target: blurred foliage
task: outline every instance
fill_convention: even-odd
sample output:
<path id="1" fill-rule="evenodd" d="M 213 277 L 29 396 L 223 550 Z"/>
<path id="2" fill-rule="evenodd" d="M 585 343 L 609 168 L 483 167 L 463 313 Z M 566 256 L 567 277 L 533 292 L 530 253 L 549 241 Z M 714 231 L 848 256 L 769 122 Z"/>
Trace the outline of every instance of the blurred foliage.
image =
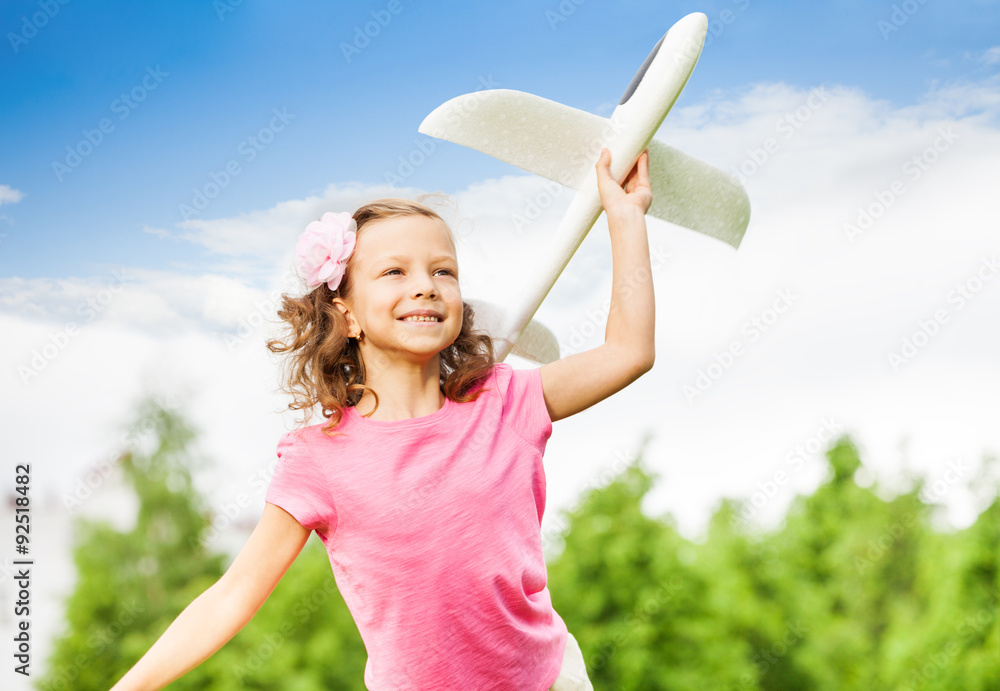
<path id="1" fill-rule="evenodd" d="M 855 444 L 845 435 L 827 449 L 827 479 L 809 496 L 797 496 L 779 528 L 765 533 L 745 519 L 744 505 L 726 499 L 712 518 L 706 539 L 698 545 L 679 536 L 670 517 L 650 519 L 639 508 L 655 477 L 643 467 L 641 454 L 612 484 L 590 491 L 568 516 L 564 550 L 549 564 L 549 586 L 555 607 L 580 642 L 595 689 L 702 689 L 996 691 L 1000 686 L 1000 498 L 993 487 L 994 502 L 965 530 L 942 533 L 931 529 L 932 506 L 921 501 L 922 483 L 888 501 L 879 497 L 879 487 L 862 488 L 852 479 L 862 464 Z"/>
<path id="2" fill-rule="evenodd" d="M 75 522 L 74 561 L 78 577 L 75 589 L 66 604 L 66 630 L 58 640 L 38 684 L 41 689 L 109 689 L 155 641 L 150 638 L 166 629 L 180 611 L 224 573 L 224 556 L 208 554 L 192 536 L 198 536 L 209 527 L 209 521 L 192 484 L 190 470 L 199 464 L 187 448 L 194 436 L 183 420 L 154 401 L 142 402 L 136 421 L 130 427 L 129 438 L 139 440 L 153 436 L 154 448 L 148 455 L 131 450 L 120 456 L 118 465 L 140 500 L 134 528 L 124 533 L 107 523 L 78 517 Z"/>
<path id="3" fill-rule="evenodd" d="M 795 498 L 781 526 L 765 532 L 747 520 L 747 504 L 723 500 L 700 543 L 681 537 L 671 516 L 649 518 L 640 507 L 656 479 L 639 456 L 608 484 L 588 491 L 565 517 L 561 552 L 549 559 L 549 587 L 555 607 L 580 643 L 595 689 L 696 689 L 943 690 L 994 691 L 1000 687 L 1000 496 L 965 530 L 943 532 L 932 529 L 933 506 L 922 501 L 923 482 L 888 500 L 877 486 L 861 487 L 853 478 L 862 465 L 856 445 L 845 435 L 826 450 L 827 477 L 811 495 Z M 178 417 L 149 403 L 140 418 L 154 421 L 158 445 L 150 455 L 125 454 L 121 464 L 140 501 L 136 528 L 126 533 L 80 519 L 75 558 L 80 580 L 67 605 L 67 632 L 58 640 L 39 689 L 108 689 L 144 654 L 186 605 L 222 575 L 228 559 L 199 547 L 212 519 L 189 482 L 191 432 Z M 330 689 L 364 689 L 365 646 L 337 590 L 325 549 L 315 534 L 254 619 L 218 652 L 168 688 L 175 689 L 320 691 Z"/>

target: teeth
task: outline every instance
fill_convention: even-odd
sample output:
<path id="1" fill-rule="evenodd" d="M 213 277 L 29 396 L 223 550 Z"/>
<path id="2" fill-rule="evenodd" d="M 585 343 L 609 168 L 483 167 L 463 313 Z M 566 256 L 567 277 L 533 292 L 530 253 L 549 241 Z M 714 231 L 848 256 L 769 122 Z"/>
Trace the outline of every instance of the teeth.
<path id="1" fill-rule="evenodd" d="M 431 316 L 413 316 L 411 317 L 407 317 L 401 320 L 408 321 L 431 321 L 436 322 L 441 320 Z"/>

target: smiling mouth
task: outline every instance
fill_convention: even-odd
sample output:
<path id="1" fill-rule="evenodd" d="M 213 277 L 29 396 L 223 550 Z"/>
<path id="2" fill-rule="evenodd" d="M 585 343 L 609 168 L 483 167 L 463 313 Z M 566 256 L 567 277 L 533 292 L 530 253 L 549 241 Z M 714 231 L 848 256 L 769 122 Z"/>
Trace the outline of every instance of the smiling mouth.
<path id="1" fill-rule="evenodd" d="M 443 322 L 443 319 L 425 318 L 413 319 L 401 318 L 396 320 L 399 321 L 412 324 L 439 324 Z"/>

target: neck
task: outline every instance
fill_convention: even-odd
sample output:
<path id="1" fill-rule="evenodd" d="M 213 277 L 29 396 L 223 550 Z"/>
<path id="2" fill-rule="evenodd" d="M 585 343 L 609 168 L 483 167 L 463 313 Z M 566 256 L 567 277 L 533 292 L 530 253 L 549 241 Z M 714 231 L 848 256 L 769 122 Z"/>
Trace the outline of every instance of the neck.
<path id="1" fill-rule="evenodd" d="M 375 409 L 375 396 L 367 389 L 355 408 L 359 414 L 366 415 L 374 410 L 369 419 L 390 421 L 407 419 L 429 415 L 441 409 L 446 399 L 440 387 L 440 361 L 437 355 L 433 360 L 421 364 L 408 362 L 395 364 L 377 371 L 368 371 L 366 384 L 377 392 L 379 397 L 378 409 Z"/>

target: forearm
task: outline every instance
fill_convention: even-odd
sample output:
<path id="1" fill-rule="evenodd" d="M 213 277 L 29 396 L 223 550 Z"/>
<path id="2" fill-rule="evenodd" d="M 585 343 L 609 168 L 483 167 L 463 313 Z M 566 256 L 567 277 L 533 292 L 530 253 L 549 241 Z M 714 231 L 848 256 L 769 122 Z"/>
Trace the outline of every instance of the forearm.
<path id="1" fill-rule="evenodd" d="M 604 342 L 614 345 L 618 350 L 644 364 L 652 364 L 654 357 L 655 311 L 654 294 L 645 216 L 639 208 L 627 208 L 623 211 L 607 217 L 612 247 L 613 280 L 611 300 Z"/>
<path id="2" fill-rule="evenodd" d="M 197 666 L 217 651 L 237 633 L 252 617 L 256 610 L 249 610 L 246 603 L 240 601 L 236 593 L 219 581 L 193 600 L 178 616 L 155 643 L 127 674 L 112 687 L 111 691 L 152 691 L 162 688 Z"/>

